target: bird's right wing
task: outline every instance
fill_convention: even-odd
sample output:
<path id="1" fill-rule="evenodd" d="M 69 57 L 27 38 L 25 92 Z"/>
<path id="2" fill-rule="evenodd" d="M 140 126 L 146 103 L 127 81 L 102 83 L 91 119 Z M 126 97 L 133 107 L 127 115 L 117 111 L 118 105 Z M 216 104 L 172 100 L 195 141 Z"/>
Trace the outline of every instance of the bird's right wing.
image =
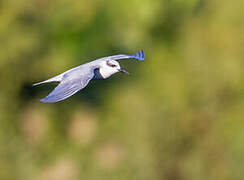
<path id="1" fill-rule="evenodd" d="M 80 90 L 87 86 L 87 85 L 94 75 L 93 69 L 89 70 L 91 71 L 87 71 L 87 73 L 84 73 L 80 76 L 76 78 L 67 78 L 62 81 L 61 82 L 49 95 L 39 101 L 46 103 L 52 103 L 60 101 L 65 99 L 71 96 Z"/>
<path id="2" fill-rule="evenodd" d="M 131 56 L 129 55 L 122 54 L 118 55 L 111 56 L 107 57 L 114 60 L 127 59 L 136 59 L 140 61 L 144 61 L 145 57 L 144 51 L 142 50 L 137 53 Z"/>

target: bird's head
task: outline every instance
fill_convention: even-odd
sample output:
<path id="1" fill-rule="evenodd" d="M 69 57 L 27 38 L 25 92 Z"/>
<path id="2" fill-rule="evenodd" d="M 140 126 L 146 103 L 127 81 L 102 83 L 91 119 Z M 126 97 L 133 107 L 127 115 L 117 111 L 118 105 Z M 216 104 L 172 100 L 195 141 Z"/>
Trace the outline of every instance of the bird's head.
<path id="1" fill-rule="evenodd" d="M 99 69 L 100 73 L 104 79 L 105 79 L 118 72 L 120 72 L 128 74 L 128 72 L 120 67 L 120 65 L 117 61 L 113 60 L 105 60 L 107 61 L 103 61 Z"/>

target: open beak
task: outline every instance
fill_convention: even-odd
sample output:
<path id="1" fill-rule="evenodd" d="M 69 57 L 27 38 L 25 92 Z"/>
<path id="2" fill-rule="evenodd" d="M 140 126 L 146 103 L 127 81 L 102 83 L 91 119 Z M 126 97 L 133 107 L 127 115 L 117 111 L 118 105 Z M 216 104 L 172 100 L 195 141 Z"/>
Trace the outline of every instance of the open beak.
<path id="1" fill-rule="evenodd" d="M 129 74 L 126 70 L 121 68 L 120 70 L 119 68 L 119 72 L 126 73 L 124 74 Z"/>

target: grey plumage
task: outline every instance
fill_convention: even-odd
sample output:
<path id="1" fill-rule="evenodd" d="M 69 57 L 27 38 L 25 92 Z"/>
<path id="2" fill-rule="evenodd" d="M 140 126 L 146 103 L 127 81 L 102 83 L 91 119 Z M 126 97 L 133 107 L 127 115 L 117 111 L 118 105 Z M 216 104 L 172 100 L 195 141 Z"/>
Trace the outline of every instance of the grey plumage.
<path id="1" fill-rule="evenodd" d="M 52 103 L 60 101 L 66 99 L 85 87 L 86 87 L 90 80 L 101 79 L 105 79 L 118 72 L 125 72 L 127 73 L 124 69 L 120 68 L 119 64 L 116 60 L 122 59 L 126 59 L 130 58 L 135 59 L 142 61 L 143 61 L 145 57 L 143 51 L 140 51 L 134 55 L 131 56 L 127 55 L 118 55 L 110 56 L 98 59 L 71 69 L 61 74 L 47 80 L 37 83 L 33 84 L 34 86 L 45 83 L 54 82 L 60 82 L 58 86 L 47 96 L 45 98 L 41 99 L 41 102 L 50 103 Z"/>

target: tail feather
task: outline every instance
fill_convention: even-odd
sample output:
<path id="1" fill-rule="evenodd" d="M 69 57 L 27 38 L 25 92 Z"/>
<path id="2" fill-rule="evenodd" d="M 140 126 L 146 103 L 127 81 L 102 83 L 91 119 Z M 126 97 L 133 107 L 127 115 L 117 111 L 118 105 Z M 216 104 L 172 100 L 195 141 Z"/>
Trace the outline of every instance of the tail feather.
<path id="1" fill-rule="evenodd" d="M 51 81 L 44 81 L 36 83 L 35 83 L 31 86 L 36 86 L 42 84 L 50 82 L 53 82 Z"/>
<path id="2" fill-rule="evenodd" d="M 140 61 L 144 61 L 145 57 L 144 51 L 142 50 L 137 53 L 131 56 L 131 57 L 136 59 Z"/>
<path id="3" fill-rule="evenodd" d="M 46 83 L 53 82 L 61 82 L 63 74 L 62 74 L 60 75 L 59 75 L 44 81 L 32 84 L 34 85 L 32 86 L 35 86 Z"/>

